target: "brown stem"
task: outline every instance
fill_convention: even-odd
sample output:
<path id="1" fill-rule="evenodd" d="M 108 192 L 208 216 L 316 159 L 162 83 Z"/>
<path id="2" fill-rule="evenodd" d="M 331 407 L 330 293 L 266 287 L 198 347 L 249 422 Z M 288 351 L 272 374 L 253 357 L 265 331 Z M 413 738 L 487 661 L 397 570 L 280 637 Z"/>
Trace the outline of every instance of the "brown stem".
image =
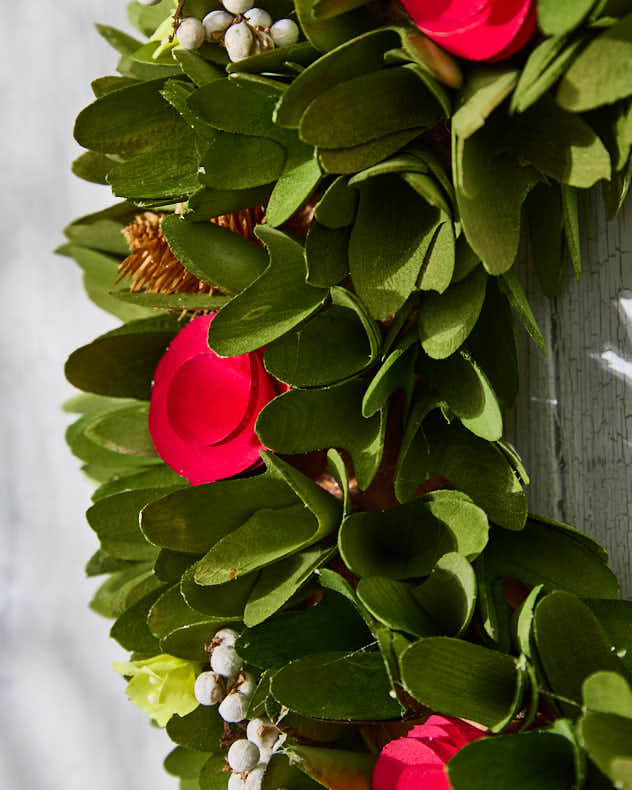
<path id="1" fill-rule="evenodd" d="M 180 23 L 182 13 L 186 0 L 179 0 L 178 5 L 173 17 L 173 21 L 172 32 L 168 39 L 170 44 L 174 40 L 178 27 Z"/>

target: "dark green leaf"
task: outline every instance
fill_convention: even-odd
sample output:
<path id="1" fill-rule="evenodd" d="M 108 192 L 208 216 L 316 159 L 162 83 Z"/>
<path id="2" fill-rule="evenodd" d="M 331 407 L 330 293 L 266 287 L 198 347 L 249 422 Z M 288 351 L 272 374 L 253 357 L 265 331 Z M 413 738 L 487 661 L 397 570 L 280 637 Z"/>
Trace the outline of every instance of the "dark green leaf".
<path id="1" fill-rule="evenodd" d="M 114 639 L 126 650 L 149 654 L 158 654 L 160 649 L 159 641 L 151 634 L 147 625 L 147 616 L 150 608 L 161 593 L 159 588 L 143 598 L 132 606 L 117 619 L 110 631 L 110 636 Z"/>
<path id="2" fill-rule="evenodd" d="M 321 166 L 326 173 L 334 173 L 351 174 L 369 167 L 385 159 L 403 147 L 420 135 L 424 129 L 417 127 L 416 128 L 395 132 L 356 146 L 344 148 L 318 148 L 318 155 Z"/>
<path id="3" fill-rule="evenodd" d="M 72 165 L 72 172 L 80 178 L 93 183 L 106 184 L 106 177 L 114 162 L 103 154 L 87 151 L 75 160 Z"/>
<path id="4" fill-rule="evenodd" d="M 320 224 L 314 218 L 310 224 L 305 243 L 305 255 L 307 270 L 306 282 L 315 287 L 328 287 L 342 281 L 348 275 L 348 251 L 350 235 L 350 229 L 346 227 L 331 229 Z"/>
<path id="5" fill-rule="evenodd" d="M 357 8 L 336 17 L 332 20 L 318 20 L 313 14 L 315 0 L 295 0 L 295 6 L 301 28 L 312 45 L 317 49 L 323 52 L 333 49 L 346 41 L 353 36 L 363 32 L 372 25 L 371 16 L 362 8 Z"/>
<path id="6" fill-rule="evenodd" d="M 223 722 L 215 708 L 207 706 L 200 706 L 187 716 L 181 717 L 175 714 L 168 722 L 166 731 L 171 740 L 182 747 L 198 752 L 218 753 L 223 750 L 219 743 L 223 733 Z"/>
<path id="7" fill-rule="evenodd" d="M 186 779 L 196 779 L 199 775 L 202 765 L 207 761 L 209 754 L 204 752 L 199 752 L 193 751 L 181 746 L 177 746 L 165 759 L 163 765 L 166 771 L 171 775 Z"/>
<path id="8" fill-rule="evenodd" d="M 218 190 L 230 190 L 249 189 L 267 184 L 278 179 L 283 171 L 286 155 L 284 148 L 273 140 L 267 138 L 218 132 L 212 139 L 201 161 L 200 183 Z"/>

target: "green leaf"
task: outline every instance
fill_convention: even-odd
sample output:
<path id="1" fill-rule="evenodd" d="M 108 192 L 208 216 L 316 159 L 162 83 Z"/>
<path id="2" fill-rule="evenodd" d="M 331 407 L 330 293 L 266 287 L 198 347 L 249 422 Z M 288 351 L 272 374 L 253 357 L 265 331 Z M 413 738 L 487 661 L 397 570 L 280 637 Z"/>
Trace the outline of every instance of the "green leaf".
<path id="1" fill-rule="evenodd" d="M 103 549 L 110 554 L 123 559 L 139 560 L 153 560 L 157 555 L 157 549 L 148 542 L 139 527 L 139 513 L 145 505 L 162 497 L 166 492 L 164 488 L 156 488 L 125 492 L 101 499 L 88 510 L 86 516 L 89 524 L 99 537 Z"/>
<path id="2" fill-rule="evenodd" d="M 418 127 L 385 135 L 377 139 L 351 147 L 339 148 L 318 148 L 318 156 L 322 169 L 327 173 L 351 174 L 372 166 L 390 156 L 420 135 L 424 130 Z"/>
<path id="3" fill-rule="evenodd" d="M 585 679 L 594 672 L 603 670 L 616 672 L 622 669 L 620 662 L 612 652 L 609 640 L 588 606 L 568 592 L 558 590 L 542 598 L 535 609 L 534 622 L 534 634 L 540 660 L 549 684 L 555 693 L 580 703 L 582 698 L 582 685 Z"/>
<path id="4" fill-rule="evenodd" d="M 538 0 L 537 7 L 539 28 L 547 35 L 561 35 L 569 32 L 578 26 L 584 19 L 595 4 L 596 0 L 560 0 Z"/>
<path id="5" fill-rule="evenodd" d="M 314 218 L 310 224 L 305 242 L 305 248 L 304 252 L 307 270 L 306 282 L 315 287 L 328 287 L 344 280 L 348 273 L 348 252 L 350 233 L 350 229 L 346 227 L 335 229 L 331 229 L 320 224 Z"/>
<path id="6" fill-rule="evenodd" d="M 400 341 L 392 352 L 386 358 L 367 388 L 363 398 L 362 407 L 363 416 L 368 418 L 384 407 L 391 395 L 398 389 L 404 389 L 409 397 L 413 382 L 415 365 L 419 348 L 415 332 L 408 332 Z"/>
<path id="7" fill-rule="evenodd" d="M 150 632 L 147 625 L 147 613 L 162 591 L 161 587 L 143 598 L 128 609 L 116 620 L 110 631 L 110 636 L 118 642 L 124 649 L 150 655 L 154 655 L 160 653 L 160 646 L 158 641 Z"/>
<path id="8" fill-rule="evenodd" d="M 182 70 L 192 81 L 196 86 L 201 87 L 224 76 L 220 68 L 208 62 L 195 52 L 183 48 L 177 47 L 172 50 L 172 56 L 179 65 Z"/>
<path id="9" fill-rule="evenodd" d="M 466 339 L 476 323 L 483 305 L 488 277 L 482 269 L 478 268 L 461 281 L 453 285 L 442 294 L 426 293 L 422 298 L 419 319 L 419 335 L 422 346 L 428 355 L 434 359 L 443 359 L 454 353 Z"/>
<path id="10" fill-rule="evenodd" d="M 374 617 L 389 628 L 401 631 L 418 637 L 434 635 L 438 633 L 437 627 L 430 616 L 415 598 L 413 585 L 379 576 L 361 578 L 358 584 L 357 593 L 360 600 Z"/>
<path id="11" fill-rule="evenodd" d="M 436 397 L 429 394 L 419 396 L 410 412 L 401 443 L 394 478 L 394 492 L 397 499 L 400 503 L 405 503 L 414 498 L 420 485 L 426 477 L 429 471 L 429 446 L 422 425 L 428 414 L 440 405 Z"/>
<path id="12" fill-rule="evenodd" d="M 269 225 L 276 227 L 289 220 L 292 216 L 303 204 L 317 187 L 321 177 L 321 171 L 315 150 L 309 146 L 295 144 L 289 151 L 283 170 L 274 188 L 266 209 L 266 220 Z"/>
<path id="13" fill-rule="evenodd" d="M 285 666 L 273 676 L 271 686 L 272 694 L 277 701 L 291 710 L 308 717 L 339 720 L 381 720 L 400 716 L 400 706 L 390 695 L 390 685 L 379 653 L 357 653 L 349 655 L 342 652 L 325 652 L 303 657 Z"/>
<path id="14" fill-rule="evenodd" d="M 561 81 L 556 98 L 557 103 L 565 109 L 574 112 L 580 112 L 614 102 L 629 95 L 632 91 L 632 14 L 628 14 L 620 21 L 604 31 L 585 48 L 572 64 Z"/>
<path id="15" fill-rule="evenodd" d="M 294 44 L 278 47 L 254 54 L 235 62 L 229 63 L 226 70 L 229 74 L 242 73 L 253 73 L 257 74 L 270 73 L 289 73 L 294 75 L 296 70 L 291 67 L 297 65 L 306 68 L 317 59 L 320 53 L 307 41 L 300 41 Z"/>
<path id="16" fill-rule="evenodd" d="M 221 356 L 247 353 L 267 344 L 280 337 L 315 312 L 328 295 L 326 291 L 312 287 L 305 282 L 305 267 L 302 246 L 278 230 L 262 225 L 257 230 L 257 235 L 267 246 L 271 260 L 266 270 L 248 288 L 221 310 L 213 321 L 209 335 L 209 346 Z"/>
<path id="17" fill-rule="evenodd" d="M 332 790 L 349 787 L 355 790 L 370 790 L 372 773 L 375 760 L 375 756 L 362 752 L 349 751 L 340 749 L 331 749 L 295 744 L 284 748 L 283 753 L 288 755 L 291 765 L 297 765 L 301 771 L 314 779 L 319 785 Z M 264 781 L 264 790 L 272 790 L 272 787 L 267 788 Z M 291 785 L 283 785 L 291 790 Z"/>
<path id="18" fill-rule="evenodd" d="M 365 383 L 357 380 L 322 390 L 293 390 L 274 399 L 260 412 L 256 425 L 257 434 L 264 445 L 277 452 L 290 454 L 307 452 L 318 449 L 344 448 L 351 454 L 359 487 L 364 491 L 369 486 L 376 473 L 382 458 L 386 420 L 384 412 L 367 420 L 362 417 L 361 404 Z"/>
<path id="19" fill-rule="evenodd" d="M 70 383 L 82 390 L 108 396 L 136 398 L 142 400 L 149 398 L 153 376 L 158 363 L 180 327 L 175 318 L 165 316 L 131 322 L 98 338 L 91 343 L 73 352 L 66 362 L 65 373 Z"/>
<path id="20" fill-rule="evenodd" d="M 114 162 L 109 158 L 103 154 L 87 151 L 72 162 L 72 171 L 75 175 L 84 180 L 91 182 L 105 185 L 107 182 L 106 177 Z"/>
<path id="21" fill-rule="evenodd" d="M 219 754 L 209 757 L 202 767 L 199 774 L 199 790 L 225 790 L 227 773 L 225 772 L 226 764 L 226 760 L 223 754 Z"/>
<path id="22" fill-rule="evenodd" d="M 221 584 L 257 570 L 298 551 L 309 547 L 336 529 L 340 519 L 340 508 L 337 500 L 311 480 L 279 458 L 264 452 L 264 458 L 271 474 L 282 480 L 295 491 L 297 497 L 291 505 L 281 508 L 264 507 L 258 510 L 244 523 L 217 541 L 197 565 L 194 578 L 197 583 L 203 585 Z"/>
<path id="23" fill-rule="evenodd" d="M 100 35 L 115 49 L 121 54 L 131 54 L 141 46 L 142 42 L 113 27 L 97 23 L 95 26 Z"/>
<path id="24" fill-rule="evenodd" d="M 218 190 L 230 190 L 249 189 L 262 186 L 278 179 L 282 174 L 286 156 L 284 148 L 273 140 L 267 138 L 218 132 L 212 139 L 201 161 L 201 170 L 199 177 L 201 183 Z"/>
<path id="25" fill-rule="evenodd" d="M 417 66 L 403 66 L 376 71 L 342 82 L 326 90 L 315 98 L 300 118 L 299 133 L 303 141 L 325 148 L 353 147 L 390 134 L 413 128 L 427 128 L 436 125 L 443 117 L 443 110 L 416 71 Z M 375 101 L 380 101 L 380 114 L 375 113 Z"/>
<path id="26" fill-rule="evenodd" d="M 428 249 L 439 221 L 439 213 L 396 175 L 385 175 L 357 186 L 360 196 L 358 212 L 349 243 L 349 269 L 356 292 L 374 318 L 387 318 L 399 309 L 415 287 Z"/>
<path id="27" fill-rule="evenodd" d="M 180 145 L 172 145 L 167 148 L 158 148 L 137 155 L 119 164 L 112 163 L 106 176 L 114 195 L 134 200 L 140 199 L 177 201 L 186 199 L 199 188 L 198 174 L 199 158 L 191 136 L 180 135 L 183 141 Z"/>
<path id="28" fill-rule="evenodd" d="M 475 436 L 470 432 L 456 424 L 447 425 L 439 416 L 430 418 L 423 424 L 430 448 L 429 470 L 431 475 L 440 475 L 450 481 L 454 487 L 468 495 L 476 504 L 484 510 L 491 521 L 510 530 L 522 530 L 527 515 L 525 494 L 522 486 L 511 465 L 500 448 Z"/>
<path id="29" fill-rule="evenodd" d="M 325 90 L 344 81 L 381 68 L 383 64 L 383 56 L 386 51 L 397 44 L 398 35 L 390 29 L 378 29 L 345 41 L 306 68 L 289 86 L 278 102 L 275 112 L 274 121 L 282 126 L 297 128 L 304 113 L 313 100 Z"/>
<path id="30" fill-rule="evenodd" d="M 350 652 L 366 646 L 374 640 L 353 605 L 340 595 L 328 591 L 320 603 L 304 611 L 278 614 L 265 622 L 242 632 L 235 647 L 244 661 L 261 669 L 278 669 L 298 658 L 322 652 L 325 647 L 329 651 Z"/>
<path id="31" fill-rule="evenodd" d="M 430 637 L 419 640 L 405 650 L 401 658 L 402 679 L 407 690 L 417 700 L 431 709 L 446 715 L 456 716 L 480 723 L 495 731 L 502 729 L 509 722 L 521 703 L 519 696 L 521 677 L 514 658 L 472 643 L 447 637 Z"/>
<path id="32" fill-rule="evenodd" d="M 427 251 L 418 285 L 421 290 L 432 290 L 442 293 L 447 289 L 452 279 L 456 262 L 455 235 L 453 221 L 447 220 L 439 225 Z M 410 178 L 407 174 L 404 179 L 411 183 Z"/>
<path id="33" fill-rule="evenodd" d="M 159 487 L 168 488 L 186 485 L 186 481 L 175 472 L 164 464 L 156 465 L 122 476 L 116 476 L 99 487 L 92 496 L 93 501 L 97 501 L 106 497 L 126 491 Z"/>
<path id="34" fill-rule="evenodd" d="M 265 368 L 279 380 L 297 387 L 315 387 L 337 383 L 360 373 L 374 362 L 381 344 L 381 337 L 378 327 L 366 313 L 362 305 L 344 289 L 333 288 L 332 293 L 333 298 L 343 302 L 317 314 L 298 330 L 279 339 L 267 348 L 264 360 Z"/>
<path id="35" fill-rule="evenodd" d="M 461 140 L 465 140 L 484 125 L 485 121 L 492 111 L 501 104 L 514 88 L 517 82 L 519 71 L 506 66 L 478 66 L 471 71 L 463 89 L 461 97 L 461 105 L 452 118 L 452 127 L 454 132 Z"/>
<path id="36" fill-rule="evenodd" d="M 130 561 L 122 560 L 112 557 L 100 548 L 91 556 L 85 567 L 85 573 L 87 577 L 94 577 L 108 573 L 112 573 L 129 567 L 135 564 Z"/>
<path id="37" fill-rule="evenodd" d="M 180 582 L 180 591 L 185 601 L 191 608 L 215 618 L 223 620 L 242 620 L 244 613 L 244 608 L 257 579 L 256 573 L 243 576 L 212 588 L 200 586 L 195 581 L 195 574 L 197 567 L 196 562 L 185 571 Z"/>
<path id="38" fill-rule="evenodd" d="M 158 578 L 171 586 L 180 583 L 182 576 L 200 557 L 198 554 L 186 554 L 165 549 L 161 549 L 154 564 L 154 573 Z"/>
<path id="39" fill-rule="evenodd" d="M 521 157 L 532 164 L 541 172 L 557 181 L 579 188 L 588 188 L 601 179 L 609 180 L 611 175 L 610 155 L 603 143 L 589 124 L 576 115 L 560 108 L 550 96 L 546 96 L 524 113 L 512 131 L 513 142 Z"/>
<path id="40" fill-rule="evenodd" d="M 371 26 L 371 16 L 362 8 L 358 8 L 337 16 L 332 20 L 318 20 L 313 14 L 315 0 L 295 0 L 295 7 L 300 26 L 310 43 L 317 49 L 323 52 L 333 49 L 357 34 L 362 32 Z"/>
<path id="41" fill-rule="evenodd" d="M 171 214 L 162 221 L 161 228 L 173 253 L 189 271 L 204 281 L 217 285 L 232 293 L 238 293 L 252 283 L 264 270 L 266 258 L 265 251 L 258 245 L 227 229 L 212 223 L 188 222 L 175 214 Z"/>
<path id="42" fill-rule="evenodd" d="M 472 502 L 469 496 L 457 490 L 445 489 L 431 492 L 423 496 L 423 501 L 430 512 L 451 531 L 456 540 L 456 550 L 468 559 L 473 560 L 482 552 L 487 543 L 489 526 L 487 517 L 484 511 Z"/>
<path id="43" fill-rule="evenodd" d="M 184 293 L 168 294 L 144 292 L 134 292 L 128 291 L 118 291 L 115 295 L 118 300 L 136 305 L 167 310 L 189 310 L 193 311 L 202 310 L 215 312 L 220 309 L 229 301 L 229 297 L 221 294 L 195 293 Z"/>
<path id="44" fill-rule="evenodd" d="M 166 730 L 167 734 L 172 741 L 178 745 L 196 752 L 205 752 L 215 754 L 223 751 L 220 742 L 224 729 L 222 720 L 214 707 L 206 706 L 199 706 L 196 710 L 184 717 L 175 715 L 169 720 Z"/>
<path id="45" fill-rule="evenodd" d="M 632 689 L 624 676 L 615 672 L 603 671 L 598 671 L 589 676 L 584 682 L 582 689 L 584 706 L 585 710 L 614 714 L 632 719 Z"/>
<path id="46" fill-rule="evenodd" d="M 619 787 L 628 790 L 631 785 L 632 769 L 632 750 L 629 746 L 632 742 L 632 719 L 610 714 L 606 714 L 589 711 L 582 718 L 579 724 L 579 736 L 589 756 L 597 765 L 612 781 L 615 787 Z"/>
<path id="47" fill-rule="evenodd" d="M 614 647 L 617 655 L 628 671 L 632 671 L 632 632 L 629 625 L 632 620 L 632 601 L 598 598 L 589 598 L 584 601 L 591 609 L 606 632 L 610 641 Z"/>
<path id="48" fill-rule="evenodd" d="M 131 156 L 163 146 L 165 140 L 178 139 L 180 135 L 190 130 L 174 108 L 160 96 L 160 92 L 165 80 L 158 79 L 131 86 L 106 95 L 88 106 L 77 117 L 74 133 L 79 144 L 94 151 Z"/>
<path id="49" fill-rule="evenodd" d="M 353 223 L 356 214 L 358 199 L 358 192 L 348 186 L 348 180 L 342 176 L 335 179 L 327 189 L 314 208 L 314 218 L 322 225 L 331 229 L 338 229 L 347 227 Z"/>
<path id="50" fill-rule="evenodd" d="M 562 201 L 563 223 L 566 241 L 574 271 L 578 279 L 581 275 L 582 267 L 581 238 L 580 240 L 578 193 L 576 189 L 562 185 Z"/>
<path id="51" fill-rule="evenodd" d="M 526 295 L 514 267 L 503 275 L 499 282 L 500 289 L 506 296 L 511 306 L 518 316 L 529 334 L 541 351 L 546 352 L 545 342 L 528 301 Z"/>
<path id="52" fill-rule="evenodd" d="M 163 766 L 168 773 L 174 776 L 186 779 L 197 779 L 201 768 L 208 758 L 208 753 L 193 751 L 177 745 L 164 760 Z"/>
<path id="53" fill-rule="evenodd" d="M 272 189 L 270 184 L 265 186 L 242 190 L 230 189 L 226 191 L 203 187 L 189 199 L 185 218 L 195 222 L 205 222 L 210 218 L 265 204 Z"/>
<path id="54" fill-rule="evenodd" d="M 542 184 L 536 185 L 527 198 L 526 205 L 529 221 L 530 242 L 532 251 L 532 258 L 541 288 L 545 295 L 552 298 L 560 294 L 565 269 L 562 248 L 562 203 L 560 190 L 556 184 Z"/>
<path id="55" fill-rule="evenodd" d="M 90 607 L 100 615 L 111 618 L 118 618 L 132 606 L 142 599 L 163 586 L 162 582 L 153 574 L 150 563 L 134 563 L 134 565 L 111 574 L 107 580 L 99 587 L 90 603 Z"/>
<path id="56" fill-rule="evenodd" d="M 447 769 L 450 783 L 455 790 L 483 790 L 490 787 L 511 787 L 517 790 L 565 790 L 575 785 L 575 773 L 572 747 L 563 735 L 544 730 L 536 730 L 531 732 L 508 735 L 496 738 L 486 738 L 473 742 L 462 749 L 448 762 Z"/>
<path id="57" fill-rule="evenodd" d="M 139 84 L 139 81 L 130 77 L 109 75 L 92 81 L 91 86 L 96 99 L 98 99 L 108 94 L 126 87 Z"/>
<path id="58" fill-rule="evenodd" d="M 127 202 L 121 202 L 104 210 L 78 218 L 64 229 L 65 236 L 74 244 L 112 254 L 126 257 L 129 253 L 129 248 L 122 234 L 122 230 L 132 219 L 139 209 Z"/>
<path id="59" fill-rule="evenodd" d="M 85 436 L 100 445 L 119 453 L 137 456 L 157 456 L 148 429 L 148 405 L 142 404 L 110 412 L 99 418 L 90 422 L 85 432 Z"/>

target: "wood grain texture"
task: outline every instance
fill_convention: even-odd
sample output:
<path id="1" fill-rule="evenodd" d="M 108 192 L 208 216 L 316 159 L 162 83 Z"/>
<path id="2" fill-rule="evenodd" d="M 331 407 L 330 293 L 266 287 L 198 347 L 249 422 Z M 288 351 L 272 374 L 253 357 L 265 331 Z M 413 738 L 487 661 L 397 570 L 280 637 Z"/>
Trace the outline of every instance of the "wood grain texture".
<path id="1" fill-rule="evenodd" d="M 521 331 L 520 343 L 522 379 L 519 401 L 507 417 L 506 434 L 521 452 L 532 480 L 528 495 L 531 510 L 568 522 L 599 540 L 609 550 L 612 568 L 620 578 L 623 596 L 632 596 L 632 532 L 630 524 L 632 469 L 632 337 L 632 200 L 628 200 L 616 221 L 607 222 L 599 189 L 589 193 L 582 207 L 582 239 L 584 271 L 579 283 L 569 274 L 561 297 L 551 301 L 540 295 L 534 271 L 523 259 L 519 268 L 535 313 L 546 340 L 547 354 L 543 356 Z"/>

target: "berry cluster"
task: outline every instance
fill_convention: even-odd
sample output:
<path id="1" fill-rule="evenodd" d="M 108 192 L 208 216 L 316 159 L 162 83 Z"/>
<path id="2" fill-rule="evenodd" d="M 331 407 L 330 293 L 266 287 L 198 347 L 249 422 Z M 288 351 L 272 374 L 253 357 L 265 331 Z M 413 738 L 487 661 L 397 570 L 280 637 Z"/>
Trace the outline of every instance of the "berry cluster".
<path id="1" fill-rule="evenodd" d="M 297 24 L 289 19 L 281 19 L 274 22 L 269 12 L 261 8 L 253 7 L 253 0 L 222 0 L 223 9 L 211 11 L 201 20 L 194 17 L 183 18 L 175 33 L 179 44 L 189 50 L 197 50 L 206 42 L 223 44 L 231 61 L 235 62 L 268 49 L 285 46 L 296 43 L 299 38 L 299 29 Z"/>
<path id="2" fill-rule="evenodd" d="M 256 685 L 254 675 L 243 670 L 243 663 L 234 646 L 238 634 L 230 629 L 220 629 L 212 639 L 209 650 L 211 670 L 202 673 L 196 678 L 194 694 L 201 705 L 219 705 L 218 711 L 223 720 L 229 724 L 244 724 L 251 697 Z M 267 766 L 273 754 L 282 744 L 284 737 L 273 723 L 266 719 L 255 718 L 246 724 L 246 737 L 234 741 L 228 750 L 227 761 L 232 773 L 228 782 L 228 790 L 260 790 Z"/>

